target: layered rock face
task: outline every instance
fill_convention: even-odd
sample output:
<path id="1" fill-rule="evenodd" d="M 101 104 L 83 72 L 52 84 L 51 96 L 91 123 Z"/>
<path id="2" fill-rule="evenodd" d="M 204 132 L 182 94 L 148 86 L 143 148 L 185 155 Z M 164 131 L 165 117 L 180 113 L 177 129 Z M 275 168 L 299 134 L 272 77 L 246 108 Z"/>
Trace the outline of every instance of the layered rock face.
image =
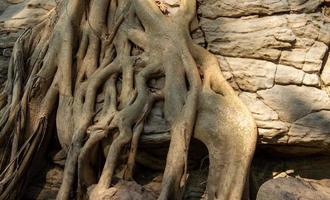
<path id="1" fill-rule="evenodd" d="M 329 56 L 330 34 L 330 0 L 199 0 L 198 23 L 193 23 L 194 29 L 193 36 L 197 42 L 218 56 L 223 73 L 239 96 L 252 112 L 258 125 L 259 139 L 258 149 L 271 151 L 270 155 L 303 156 L 313 154 L 330 154 L 330 60 Z M 55 0 L 0 0 L 0 86 L 5 80 L 7 67 L 10 59 L 11 49 L 20 32 L 25 28 L 41 21 L 55 5 Z M 257 155 L 254 161 L 251 174 L 251 185 L 253 196 L 257 196 L 258 188 L 269 179 L 287 177 L 288 176 L 321 182 L 330 180 L 329 166 L 330 160 L 327 156 L 294 158 L 266 158 Z M 258 199 L 296 199 L 300 198 L 296 191 L 307 192 L 315 199 L 325 194 L 311 191 L 311 185 L 301 180 L 286 180 L 282 179 L 265 184 L 259 192 Z M 50 170 L 47 182 L 50 188 L 44 187 L 46 192 L 39 194 L 55 196 L 60 179 L 53 179 L 61 174 L 61 169 Z M 176 9 L 178 0 L 166 0 L 167 5 Z M 278 190 L 271 190 L 279 185 Z M 320 187 L 319 190 L 329 191 Z M 272 198 L 266 194 L 273 194 Z"/>
<path id="2" fill-rule="evenodd" d="M 259 134 L 259 144 L 268 146 L 286 154 L 293 154 L 326 153 L 330 152 L 330 100 L 329 96 L 330 74 L 330 59 L 328 59 L 328 47 L 330 43 L 330 19 L 327 3 L 321 0 L 230 0 L 226 1 L 212 0 L 202 0 L 199 8 L 200 20 L 200 30 L 205 39 L 205 45 L 212 53 L 217 54 L 223 71 L 227 78 L 254 115 L 258 126 Z M 287 151 L 286 146 L 290 146 L 291 151 Z"/>
<path id="3" fill-rule="evenodd" d="M 330 152 L 330 110 L 330 59 L 328 59 L 328 46 L 330 42 L 330 18 L 327 3 L 322 0 L 231 0 L 226 1 L 212 0 L 199 0 L 199 28 L 192 34 L 198 42 L 217 55 L 225 76 L 254 115 L 258 126 L 259 134 L 259 144 L 270 147 L 279 152 L 283 152 L 284 146 L 290 146 L 293 154 L 325 153 Z M 12 46 L 19 35 L 20 30 L 37 23 L 47 16 L 48 11 L 55 7 L 55 0 L 29 0 L 11 1 L 1 0 L 0 5 L 0 83 L 4 82 Z M 177 0 L 167 1 L 169 5 L 177 6 Z"/>

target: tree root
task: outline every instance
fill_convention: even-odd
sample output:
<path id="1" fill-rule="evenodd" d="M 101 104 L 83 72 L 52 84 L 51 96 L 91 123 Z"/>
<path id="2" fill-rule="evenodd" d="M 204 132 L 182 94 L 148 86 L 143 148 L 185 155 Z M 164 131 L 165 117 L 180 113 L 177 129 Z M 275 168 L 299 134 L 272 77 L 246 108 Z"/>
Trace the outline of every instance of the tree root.
<path id="1" fill-rule="evenodd" d="M 153 159 L 139 159 L 138 147 L 170 141 L 166 162 L 161 192 L 158 199 L 182 199 L 187 177 L 187 168 L 189 145 L 192 136 L 204 142 L 209 149 L 210 165 L 207 189 L 208 199 L 240 199 L 254 150 L 256 138 L 256 129 L 252 116 L 223 77 L 216 58 L 206 50 L 193 43 L 190 34 L 190 24 L 196 15 L 196 0 L 182 0 L 178 12 L 164 14 L 154 0 L 102 0 L 82 2 L 78 0 L 62 0 L 56 9 L 50 13 L 50 17 L 32 29 L 27 30 L 16 43 L 8 72 L 8 78 L 5 89 L 0 96 L 0 145 L 9 140 L 13 143 L 2 154 L 5 167 L 0 166 L 0 199 L 15 198 L 14 192 L 23 189 L 33 157 L 42 152 L 39 148 L 50 133 L 46 129 L 52 114 L 56 117 L 56 127 L 61 147 L 67 154 L 63 179 L 57 198 L 59 200 L 71 199 L 70 193 L 76 181 L 78 186 L 76 198 L 81 199 L 87 198 L 87 188 L 95 184 L 94 188 L 89 194 L 90 199 L 99 199 L 99 194 L 111 187 L 119 159 L 124 154 L 123 150 L 126 145 L 130 148 L 123 176 L 124 180 L 134 180 L 134 163 L 140 160 L 148 166 Z M 144 125 L 156 102 L 163 103 L 163 116 L 170 128 L 163 133 L 144 135 Z M 103 156 L 106 160 L 100 174 L 94 165 L 96 160 L 103 165 Z M 164 163 L 157 162 L 156 169 L 163 169 Z M 109 145 L 100 149 L 106 141 Z M 94 156 L 103 151 L 105 155 Z M 237 144 L 242 145 L 240 149 L 235 148 Z M 26 141 L 23 145 L 18 141 Z"/>

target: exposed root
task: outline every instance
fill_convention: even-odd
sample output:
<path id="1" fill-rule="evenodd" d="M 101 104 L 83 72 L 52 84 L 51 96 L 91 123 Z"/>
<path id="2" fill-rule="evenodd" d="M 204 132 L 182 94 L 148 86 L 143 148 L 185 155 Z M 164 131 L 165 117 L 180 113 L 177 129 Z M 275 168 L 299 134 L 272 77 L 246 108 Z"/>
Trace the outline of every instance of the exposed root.
<path id="1" fill-rule="evenodd" d="M 196 137 L 207 145 L 210 155 L 210 173 L 207 186 L 209 199 L 240 199 L 248 169 L 254 151 L 256 131 L 252 116 L 223 77 L 216 59 L 212 54 L 193 43 L 190 34 L 190 24 L 196 15 L 196 0 L 181 0 L 181 5 L 176 13 L 168 13 L 167 9 L 153 0 L 94 0 L 83 2 L 76 0 L 62 0 L 56 9 L 50 13 L 50 17 L 35 27 L 24 32 L 16 43 L 8 72 L 8 78 L 5 89 L 0 95 L 0 144 L 4 145 L 7 140 L 9 145 L 0 155 L 0 199 L 12 199 L 24 188 L 33 158 L 43 152 L 40 148 L 52 132 L 47 131 L 53 115 L 56 116 L 56 126 L 58 137 L 63 151 L 67 153 L 63 181 L 57 196 L 57 200 L 78 199 L 98 199 L 100 194 L 112 187 L 113 180 L 119 164 L 119 158 L 127 156 L 123 178 L 127 180 L 133 180 L 135 162 L 143 162 L 146 166 L 153 162 L 157 163 L 156 169 L 164 169 L 164 163 L 149 156 L 142 159 L 137 148 L 142 145 L 157 144 L 170 141 L 159 200 L 182 198 L 187 176 L 188 151 L 191 137 Z M 143 134 L 146 121 L 157 102 L 162 103 L 163 119 L 170 128 L 150 135 Z M 102 170 L 96 169 L 95 163 L 102 164 L 105 157 L 105 162 Z M 239 150 L 234 148 L 237 142 L 245 147 Z M 130 148 L 128 155 L 123 155 L 125 146 Z M 95 186 L 87 195 L 87 187 Z M 72 188 L 77 181 L 78 189 Z M 77 189 L 77 194 L 71 192 Z M 101 152 L 105 155 L 96 155 Z"/>

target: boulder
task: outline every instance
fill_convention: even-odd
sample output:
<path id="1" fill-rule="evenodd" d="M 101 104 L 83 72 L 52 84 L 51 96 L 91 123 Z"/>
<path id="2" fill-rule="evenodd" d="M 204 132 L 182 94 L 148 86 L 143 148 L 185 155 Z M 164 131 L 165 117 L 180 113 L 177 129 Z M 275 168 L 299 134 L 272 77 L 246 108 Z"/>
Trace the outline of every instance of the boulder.
<path id="1" fill-rule="evenodd" d="M 254 92 L 258 90 L 263 89 L 271 88 L 274 84 L 274 80 L 276 68 L 276 65 L 273 63 L 265 61 L 253 59 L 235 58 L 225 57 L 228 64 L 229 71 L 233 76 L 234 81 L 235 81 L 241 90 L 247 91 Z"/>
<path id="2" fill-rule="evenodd" d="M 330 200 L 330 188 L 321 185 L 317 183 L 309 182 L 300 179 L 292 178 L 280 178 L 271 180 L 262 185 L 257 195 L 257 200 L 315 200 Z"/>
<path id="3" fill-rule="evenodd" d="M 259 91 L 257 93 L 269 107 L 273 109 L 278 113 L 281 120 L 285 122 L 293 122 L 303 117 L 312 112 L 318 111 L 330 108 L 330 99 L 328 95 L 325 91 L 318 89 L 314 87 L 300 86 L 290 85 L 286 86 L 280 85 L 275 85 L 273 88 L 265 90 Z"/>

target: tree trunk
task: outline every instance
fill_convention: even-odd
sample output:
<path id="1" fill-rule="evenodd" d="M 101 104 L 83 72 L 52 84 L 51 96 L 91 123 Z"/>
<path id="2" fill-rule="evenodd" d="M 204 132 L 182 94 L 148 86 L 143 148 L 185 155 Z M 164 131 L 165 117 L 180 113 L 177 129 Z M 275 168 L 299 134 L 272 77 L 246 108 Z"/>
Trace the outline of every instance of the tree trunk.
<path id="1" fill-rule="evenodd" d="M 57 199 L 62 200 L 71 199 L 71 191 L 76 191 L 75 198 L 100 199 L 104 191 L 110 188 L 118 164 L 118 160 L 125 145 L 130 147 L 123 179 L 132 180 L 135 160 L 138 145 L 143 145 L 143 132 L 146 120 L 155 104 L 161 102 L 163 106 L 164 119 L 170 128 L 170 142 L 162 184 L 162 188 L 158 199 L 181 199 L 187 176 L 188 149 L 192 136 L 201 141 L 208 147 L 210 162 L 207 189 L 208 199 L 241 199 L 256 141 L 256 127 L 252 116 L 223 77 L 216 57 L 193 42 L 190 36 L 190 24 L 196 15 L 196 0 L 183 0 L 175 13 L 170 13 L 160 1 L 148 0 L 92 0 L 83 2 L 78 0 L 62 0 L 45 21 L 33 28 L 26 30 L 16 42 L 10 64 L 6 86 L 0 97 L 0 141 L 2 158 L 0 168 L 0 199 L 15 199 L 23 190 L 33 162 L 42 152 L 41 148 L 50 134 L 49 125 L 56 120 L 56 128 L 59 140 L 63 150 L 67 155 L 62 183 Z M 99 176 L 91 164 L 93 160 L 93 153 L 105 140 L 110 144 L 104 151 L 105 162 Z M 149 142 L 157 143 L 159 139 L 150 137 Z M 87 188 L 94 186 L 87 194 Z"/>

